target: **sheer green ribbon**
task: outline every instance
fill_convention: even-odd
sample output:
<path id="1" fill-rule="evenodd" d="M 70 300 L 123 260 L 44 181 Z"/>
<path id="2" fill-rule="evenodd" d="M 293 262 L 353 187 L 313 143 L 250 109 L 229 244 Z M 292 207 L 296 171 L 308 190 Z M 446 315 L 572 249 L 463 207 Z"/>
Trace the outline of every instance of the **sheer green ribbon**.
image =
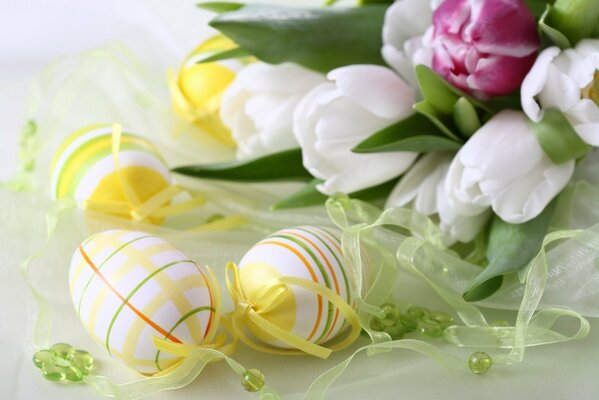
<path id="1" fill-rule="evenodd" d="M 412 210 L 397 208 L 388 209 L 382 212 L 371 205 L 339 195 L 329 199 L 326 204 L 331 220 L 344 231 L 342 240 L 343 250 L 348 259 L 353 278 L 362 280 L 353 283 L 360 288 L 364 278 L 363 273 L 370 267 L 365 264 L 364 246 L 375 246 L 373 250 L 382 255 L 394 252 L 394 258 L 403 270 L 424 280 L 453 308 L 463 322 L 464 326 L 453 326 L 446 329 L 444 335 L 449 342 L 460 347 L 481 347 L 495 349 L 510 349 L 509 354 L 493 357 L 493 363 L 497 365 L 520 362 L 523 358 L 526 347 L 581 339 L 589 333 L 589 322 L 575 311 L 558 308 L 547 309 L 535 313 L 545 288 L 548 270 L 546 252 L 547 246 L 557 241 L 574 238 L 584 231 L 577 230 L 560 231 L 547 234 L 541 249 L 524 272 L 524 294 L 514 327 L 498 327 L 489 325 L 479 308 L 464 300 L 458 287 L 466 288 L 468 283 L 459 274 L 463 260 L 443 247 L 439 230 L 427 217 Z M 305 399 L 321 399 L 330 385 L 340 376 L 358 353 L 366 349 L 372 355 L 376 350 L 409 349 L 427 355 L 447 368 L 459 370 L 467 368 L 467 362 L 438 348 L 430 343 L 415 339 L 387 340 L 378 332 L 373 332 L 368 325 L 368 314 L 380 315 L 381 297 L 370 296 L 371 290 L 368 295 L 360 298 L 361 304 L 365 304 L 360 313 L 360 321 L 375 343 L 360 348 L 344 361 L 318 377 L 307 392 Z M 393 278 L 397 276 L 396 268 L 388 262 L 381 263 L 371 288 L 380 288 L 386 294 L 395 283 Z M 578 332 L 571 336 L 565 335 L 551 329 L 556 321 L 563 317 L 573 317 L 581 323 Z M 383 227 L 393 229 L 400 228 L 411 232 L 411 236 L 407 237 L 385 229 L 375 229 Z M 397 250 L 391 251 L 372 240 L 376 235 L 377 240 Z M 394 236 L 395 244 L 387 239 Z"/>

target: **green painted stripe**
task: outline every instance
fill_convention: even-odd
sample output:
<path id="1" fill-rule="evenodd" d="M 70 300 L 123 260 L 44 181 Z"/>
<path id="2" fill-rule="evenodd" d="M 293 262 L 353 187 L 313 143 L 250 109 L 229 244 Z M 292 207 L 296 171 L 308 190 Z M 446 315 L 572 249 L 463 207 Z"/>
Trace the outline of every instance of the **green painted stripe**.
<path id="1" fill-rule="evenodd" d="M 314 228 L 316 232 L 306 229 L 302 227 L 296 227 L 295 229 L 311 234 L 317 238 L 329 251 L 332 254 L 340 268 L 343 277 L 346 290 L 346 300 L 349 305 L 351 301 L 351 295 L 350 297 L 351 289 L 349 284 L 349 280 L 346 274 L 345 269 L 345 264 L 341 262 L 337 256 L 335 251 L 330 247 L 322 237 L 318 235 L 319 231 L 323 232 L 324 231 L 318 228 Z M 338 241 L 333 236 L 333 240 Z"/>
<path id="2" fill-rule="evenodd" d="M 181 324 L 194 315 L 200 312 L 209 310 L 213 313 L 215 312 L 215 308 L 208 306 L 203 306 L 191 310 L 187 313 L 182 316 L 168 332 L 169 337 L 175 329 Z M 157 350 L 155 358 L 155 364 L 158 370 L 163 371 L 159 364 L 161 363 L 159 359 L 160 355 L 160 350 Z M 162 339 L 166 339 L 167 335 Z"/>
<path id="3" fill-rule="evenodd" d="M 142 236 L 134 239 L 122 245 L 118 248 L 105 259 L 97 268 L 99 270 L 116 254 L 124 248 L 137 241 L 146 238 L 153 237 L 150 235 Z M 77 313 L 79 317 L 81 316 L 80 312 L 82 301 L 87 290 L 91 282 L 97 274 L 92 274 L 85 286 L 81 294 L 77 309 Z"/>
<path id="4" fill-rule="evenodd" d="M 276 238 L 280 238 L 288 240 L 296 244 L 305 250 L 316 264 L 324 280 L 326 287 L 332 290 L 331 283 L 329 279 L 328 274 L 326 270 L 316 255 L 312 251 L 309 247 L 300 240 L 292 236 L 282 234 L 270 236 Z M 328 306 L 327 305 L 328 312 L 325 326 L 318 339 L 314 342 L 318 344 L 325 335 L 328 332 L 333 319 L 334 309 L 334 304 L 330 302 L 327 302 Z"/>
<path id="5" fill-rule="evenodd" d="M 105 346 L 109 353 L 111 353 L 109 345 L 110 337 L 113 326 L 121 312 L 124 307 L 135 294 L 138 291 L 152 278 L 159 273 L 164 270 L 172 266 L 184 263 L 193 263 L 193 260 L 177 260 L 179 261 L 174 261 L 167 264 L 154 271 L 143 279 L 125 298 L 125 301 L 123 301 L 113 316 L 109 325 L 106 335 Z"/>

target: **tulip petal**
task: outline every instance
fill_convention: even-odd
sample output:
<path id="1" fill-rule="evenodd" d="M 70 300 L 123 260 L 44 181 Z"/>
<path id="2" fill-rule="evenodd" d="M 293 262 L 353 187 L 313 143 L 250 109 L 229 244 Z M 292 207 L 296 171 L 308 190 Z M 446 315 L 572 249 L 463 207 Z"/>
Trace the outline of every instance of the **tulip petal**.
<path id="1" fill-rule="evenodd" d="M 333 70 L 328 74 L 328 78 L 336 83 L 338 90 L 345 96 L 376 116 L 393 121 L 398 120 L 412 113 L 412 106 L 415 101 L 415 96 L 413 91 L 401 78 L 388 68 L 372 65 L 352 65 Z"/>
<path id="2" fill-rule="evenodd" d="M 521 103 L 523 110 L 532 121 L 539 122 L 543 118 L 539 104 L 535 101 L 534 97 L 541 93 L 547 81 L 549 68 L 551 63 L 560 53 L 559 47 L 552 47 L 541 52 L 531 69 L 528 73 L 521 85 Z"/>
<path id="3" fill-rule="evenodd" d="M 366 155 L 357 155 L 362 159 L 361 162 L 349 165 L 341 172 L 328 179 L 322 184 L 317 186 L 318 190 L 327 195 L 331 195 L 337 192 L 350 193 L 354 192 L 386 182 L 402 174 L 413 162 L 417 158 L 417 153 L 386 153 L 388 154 Z"/>

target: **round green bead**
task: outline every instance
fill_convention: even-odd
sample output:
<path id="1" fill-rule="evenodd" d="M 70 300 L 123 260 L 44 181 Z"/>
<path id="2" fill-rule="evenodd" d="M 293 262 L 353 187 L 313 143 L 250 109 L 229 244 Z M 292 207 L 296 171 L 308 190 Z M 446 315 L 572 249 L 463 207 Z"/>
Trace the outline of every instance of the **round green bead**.
<path id="1" fill-rule="evenodd" d="M 376 318 L 372 318 L 370 322 L 370 328 L 375 331 L 382 331 L 384 328 L 383 324 L 382 324 L 380 319 L 375 317 Z"/>
<path id="2" fill-rule="evenodd" d="M 265 382 L 265 378 L 263 374 L 259 370 L 255 369 L 251 369 L 245 371 L 241 377 L 242 385 L 246 391 L 251 392 L 256 392 L 261 390 L 264 386 Z"/>
<path id="3" fill-rule="evenodd" d="M 405 328 L 407 332 L 412 332 L 416 330 L 417 329 L 420 318 L 413 315 L 407 314 L 402 314 L 400 318 L 400 321 Z"/>
<path id="4" fill-rule="evenodd" d="M 48 350 L 42 350 L 37 352 L 36 352 L 33 357 L 33 362 L 36 367 L 41 368 L 44 364 L 49 363 L 53 363 L 55 358 L 54 353 L 53 353 Z"/>
<path id="5" fill-rule="evenodd" d="M 43 364 L 41 368 L 42 373 L 44 377 L 48 380 L 53 381 L 63 381 L 66 377 L 67 369 L 64 367 L 52 364 Z"/>
<path id="6" fill-rule="evenodd" d="M 492 359 L 487 353 L 483 352 L 474 352 L 470 357 L 468 363 L 470 370 L 474 373 L 478 375 L 483 375 L 487 373 L 492 365 Z"/>
<path id="7" fill-rule="evenodd" d="M 408 309 L 407 312 L 408 315 L 419 318 L 428 317 L 430 314 L 429 310 L 423 307 L 419 307 L 413 306 Z"/>
<path id="8" fill-rule="evenodd" d="M 425 320 L 418 323 L 418 330 L 423 334 L 430 337 L 439 337 L 443 335 L 443 328 L 438 324 L 429 320 Z"/>
<path id="9" fill-rule="evenodd" d="M 82 380 L 85 374 L 79 369 L 75 367 L 71 366 L 72 367 L 66 367 L 65 375 L 65 379 L 69 381 L 76 382 L 78 382 Z"/>
<path id="10" fill-rule="evenodd" d="M 395 305 L 388 303 L 381 305 L 381 308 L 385 315 L 385 318 L 388 319 L 398 320 L 400 316 L 400 311 Z"/>
<path id="11" fill-rule="evenodd" d="M 72 359 L 73 355 L 74 357 L 75 350 L 73 347 L 68 344 L 64 343 L 58 343 L 53 345 L 50 349 L 50 351 L 55 353 L 57 356 L 66 360 Z"/>
<path id="12" fill-rule="evenodd" d="M 396 325 L 391 327 L 389 327 L 384 329 L 384 332 L 388 334 L 393 340 L 398 340 L 403 338 L 406 332 L 405 328 L 400 323 Z"/>
<path id="13" fill-rule="evenodd" d="M 88 352 L 83 350 L 75 350 L 72 362 L 73 366 L 77 368 L 84 374 L 88 374 L 92 367 L 94 363 L 94 359 L 92 355 Z"/>

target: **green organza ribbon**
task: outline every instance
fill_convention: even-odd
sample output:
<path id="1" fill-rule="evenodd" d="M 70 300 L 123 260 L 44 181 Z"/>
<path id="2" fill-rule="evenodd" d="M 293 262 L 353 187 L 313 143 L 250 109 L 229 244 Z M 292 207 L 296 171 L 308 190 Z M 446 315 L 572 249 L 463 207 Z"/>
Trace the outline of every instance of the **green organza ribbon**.
<path id="1" fill-rule="evenodd" d="M 536 311 L 545 288 L 548 269 L 546 255 L 546 247 L 557 241 L 576 237 L 584 231 L 576 230 L 552 232 L 545 238 L 541 250 L 525 270 L 524 279 L 524 294 L 514 327 L 499 327 L 490 325 L 478 307 L 465 301 L 460 290 L 467 287 L 468 280 L 464 279 L 466 262 L 443 247 L 439 230 L 428 218 L 412 210 L 397 208 L 381 211 L 371 205 L 339 195 L 328 200 L 327 209 L 333 222 L 343 230 L 342 246 L 350 265 L 352 276 L 357 280 L 356 287 L 361 306 L 360 319 L 362 326 L 370 335 L 374 343 L 360 348 L 343 362 L 324 373 L 315 380 L 306 394 L 305 399 L 321 399 L 330 385 L 341 375 L 356 355 L 366 349 L 372 355 L 378 350 L 409 349 L 425 354 L 447 368 L 458 370 L 467 368 L 467 362 L 438 348 L 430 343 L 414 339 L 403 339 L 392 341 L 379 332 L 372 332 L 368 323 L 369 315 L 380 315 L 383 311 L 378 307 L 382 302 L 382 297 L 390 291 L 399 272 L 390 260 L 388 254 L 393 254 L 397 264 L 404 272 L 412 274 L 424 280 L 454 309 L 465 325 L 448 327 L 444 333 L 446 340 L 460 347 L 469 347 L 511 350 L 508 354 L 493 356 L 493 364 L 498 365 L 520 362 L 523 358 L 526 347 L 569 341 L 584 338 L 589 332 L 589 322 L 575 311 L 559 308 Z M 365 248 L 369 248 L 371 254 L 380 254 L 384 262 L 379 263 L 371 289 L 376 288 L 382 290 L 378 295 L 371 290 L 363 296 L 364 271 L 371 269 L 365 256 Z M 565 335 L 551 329 L 556 321 L 563 317 L 573 317 L 581 323 L 578 332 L 571 336 Z M 412 237 L 393 233 L 398 228 L 411 233 Z M 394 241 L 385 240 L 394 236 Z"/>

